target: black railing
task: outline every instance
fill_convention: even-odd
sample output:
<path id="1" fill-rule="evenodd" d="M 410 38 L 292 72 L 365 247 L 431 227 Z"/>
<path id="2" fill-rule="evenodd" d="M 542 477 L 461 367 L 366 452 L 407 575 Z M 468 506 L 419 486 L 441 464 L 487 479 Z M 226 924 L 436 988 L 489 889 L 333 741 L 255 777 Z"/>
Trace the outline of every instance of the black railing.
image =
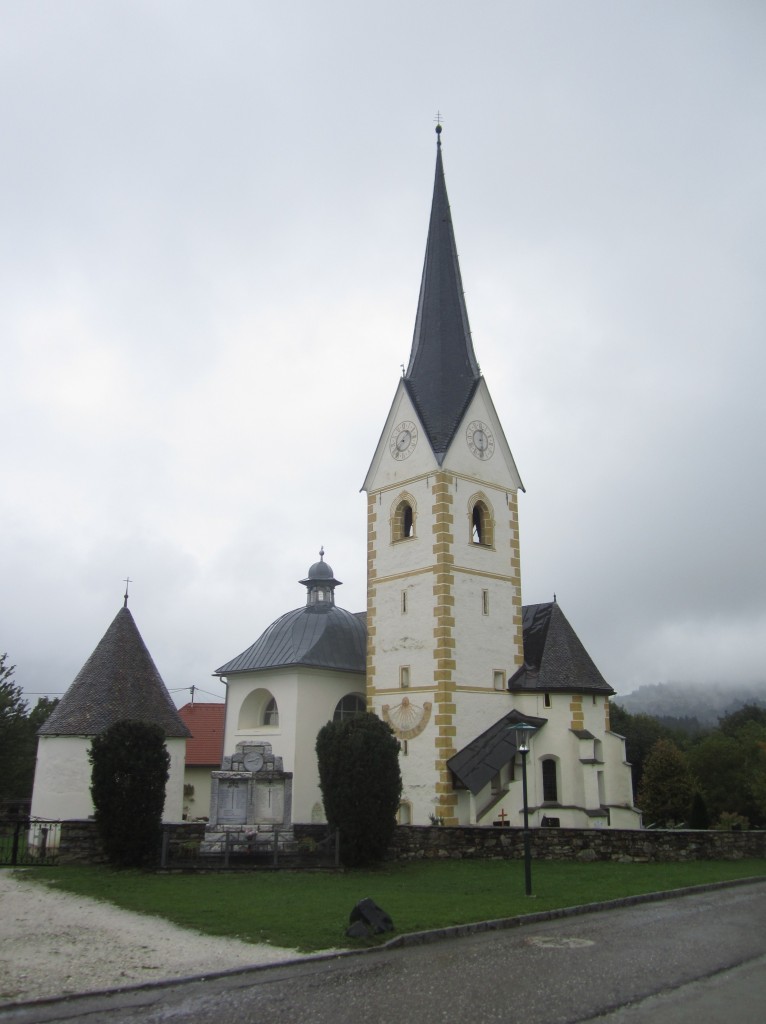
<path id="1" fill-rule="evenodd" d="M 296 839 L 278 830 L 266 833 L 225 832 L 220 838 L 213 840 L 190 839 L 173 834 L 172 828 L 163 831 L 161 869 L 210 869 L 219 870 L 242 869 L 331 869 L 340 867 L 339 836 L 336 831 L 328 832 L 322 839 L 304 838 Z"/>
<path id="2" fill-rule="evenodd" d="M 0 866 L 51 866 L 57 864 L 61 825 L 60 821 L 52 821 L 23 818 L 0 819 Z"/>

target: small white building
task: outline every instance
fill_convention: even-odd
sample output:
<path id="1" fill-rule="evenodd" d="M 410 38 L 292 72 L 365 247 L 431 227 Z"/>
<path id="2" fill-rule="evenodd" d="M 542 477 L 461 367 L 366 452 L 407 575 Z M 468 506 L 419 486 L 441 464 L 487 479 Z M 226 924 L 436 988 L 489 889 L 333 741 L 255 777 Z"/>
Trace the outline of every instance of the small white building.
<path id="1" fill-rule="evenodd" d="M 298 822 L 325 821 L 319 782 L 315 746 L 317 734 L 325 723 L 366 709 L 365 684 L 366 628 L 363 614 L 354 614 L 335 605 L 335 588 L 340 585 L 320 550 L 320 561 L 313 564 L 302 583 L 307 589 L 306 604 L 279 617 L 251 647 L 215 671 L 227 684 L 226 721 L 224 735 L 224 755 L 232 755 L 240 742 L 269 742 L 275 754 L 282 758 L 284 771 L 293 775 L 292 820 Z"/>
<path id="2" fill-rule="evenodd" d="M 170 756 L 170 772 L 167 784 L 163 821 L 180 821 L 182 817 L 185 753 L 186 740 L 189 735 L 128 609 L 126 596 L 125 602 L 99 643 L 53 712 L 38 732 L 38 749 L 31 809 L 32 818 L 52 820 L 81 820 L 93 816 L 94 808 L 90 793 L 91 765 L 88 756 L 93 738 L 118 721 L 128 719 L 159 725 L 165 733 L 165 744 Z"/>

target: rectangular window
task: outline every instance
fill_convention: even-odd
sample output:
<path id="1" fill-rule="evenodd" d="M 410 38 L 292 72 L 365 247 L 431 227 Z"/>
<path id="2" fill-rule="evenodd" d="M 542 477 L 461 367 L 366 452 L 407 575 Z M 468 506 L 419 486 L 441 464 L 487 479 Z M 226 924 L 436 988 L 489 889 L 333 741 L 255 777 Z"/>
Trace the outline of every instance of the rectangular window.
<path id="1" fill-rule="evenodd" d="M 489 615 L 489 591 L 485 588 L 482 592 L 482 615 Z"/>
<path id="2" fill-rule="evenodd" d="M 403 756 L 408 756 L 408 740 L 400 740 L 400 751 Z"/>
<path id="3" fill-rule="evenodd" d="M 408 666 L 400 666 L 400 688 L 409 688 L 410 684 L 410 670 Z"/>
<path id="4" fill-rule="evenodd" d="M 494 688 L 495 690 L 502 691 L 506 689 L 506 676 L 505 671 L 495 670 L 493 674 Z"/>
<path id="5" fill-rule="evenodd" d="M 544 693 L 544 708 L 551 708 L 552 705 L 550 693 Z"/>
<path id="6" fill-rule="evenodd" d="M 401 592 L 401 613 L 406 615 L 407 611 L 407 591 L 405 590 Z"/>

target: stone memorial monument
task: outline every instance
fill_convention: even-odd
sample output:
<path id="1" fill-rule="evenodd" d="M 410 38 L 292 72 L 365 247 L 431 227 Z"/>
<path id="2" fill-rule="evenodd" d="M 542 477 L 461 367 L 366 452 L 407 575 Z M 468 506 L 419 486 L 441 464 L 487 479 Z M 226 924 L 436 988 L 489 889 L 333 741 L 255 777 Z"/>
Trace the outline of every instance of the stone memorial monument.
<path id="1" fill-rule="evenodd" d="M 220 852 L 225 844 L 234 849 L 253 848 L 258 846 L 273 845 L 276 834 L 283 842 L 292 837 L 292 773 L 284 771 L 282 758 L 273 755 L 271 743 L 246 741 L 238 744 L 234 754 L 224 757 L 221 769 L 211 773 L 211 800 L 210 815 L 202 850 L 209 853 Z"/>

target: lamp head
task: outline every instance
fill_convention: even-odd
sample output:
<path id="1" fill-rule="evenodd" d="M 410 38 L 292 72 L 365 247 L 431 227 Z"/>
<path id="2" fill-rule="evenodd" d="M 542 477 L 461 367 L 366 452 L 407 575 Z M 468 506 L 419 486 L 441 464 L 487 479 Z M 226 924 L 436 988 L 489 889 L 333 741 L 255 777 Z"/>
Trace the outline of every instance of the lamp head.
<path id="1" fill-rule="evenodd" d="M 520 753 L 525 754 L 529 752 L 529 741 L 532 733 L 536 731 L 536 727 L 524 721 L 521 721 L 513 724 L 510 728 L 514 735 L 514 740 L 517 748 Z"/>

